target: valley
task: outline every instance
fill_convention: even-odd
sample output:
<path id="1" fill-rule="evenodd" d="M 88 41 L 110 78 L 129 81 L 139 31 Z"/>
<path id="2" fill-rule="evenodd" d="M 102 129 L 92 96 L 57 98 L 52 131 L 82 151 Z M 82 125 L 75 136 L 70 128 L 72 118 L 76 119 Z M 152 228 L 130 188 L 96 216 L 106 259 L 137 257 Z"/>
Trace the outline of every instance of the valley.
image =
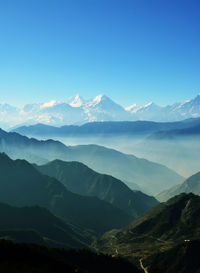
<path id="1" fill-rule="evenodd" d="M 0 0 L 0 273 L 200 273 L 200 72 L 200 1 L 174 0 L 161 1 L 121 0 Z"/>
<path id="2" fill-rule="evenodd" d="M 87 249 L 91 251 L 108 255 L 114 259 L 123 258 L 135 265 L 142 272 L 166 272 L 175 273 L 179 266 L 179 273 L 195 273 L 187 268 L 198 268 L 197 261 L 190 257 L 180 266 L 181 257 L 185 255 L 182 249 L 187 248 L 193 250 L 199 247 L 199 213 L 200 209 L 199 184 L 199 172 L 185 180 L 175 172 L 162 165 L 131 155 L 131 146 L 134 150 L 134 143 L 142 142 L 143 149 L 150 148 L 147 142 L 153 140 L 145 133 L 142 137 L 132 138 L 126 135 L 115 137 L 100 135 L 98 144 L 105 139 L 112 147 L 108 148 L 94 144 L 88 144 L 71 146 L 65 145 L 58 140 L 40 140 L 23 136 L 18 133 L 0 130 L 0 159 L 1 173 L 0 194 L 0 216 L 2 220 L 0 227 L 0 245 L 2 239 L 12 241 L 16 243 L 37 244 L 48 248 Z M 112 149 L 118 147 L 116 138 L 130 153 L 128 154 Z M 179 260 L 169 260 L 174 251 L 180 251 Z M 165 264 L 170 262 L 170 271 L 165 271 Z M 88 139 L 72 137 L 73 141 Z M 138 150 L 143 151 L 138 145 Z M 95 136 L 94 141 L 98 142 Z M 160 149 L 159 144 L 156 149 Z"/>
<path id="3" fill-rule="evenodd" d="M 199 265 L 193 257 L 189 258 L 181 265 L 181 258 L 185 255 L 183 248 L 194 250 L 199 247 L 199 217 L 200 205 L 199 188 L 199 171 L 187 179 L 163 165 L 135 156 L 131 151 L 144 151 L 153 157 L 156 153 L 158 157 L 163 153 L 165 158 L 177 160 L 172 151 L 176 153 L 172 143 L 179 143 L 177 149 L 181 149 L 180 135 L 177 139 L 168 140 L 168 146 L 162 147 L 165 140 L 156 140 L 155 136 L 158 129 L 150 129 L 138 137 L 125 134 L 116 136 L 106 136 L 106 131 L 97 137 L 91 134 L 91 138 L 71 136 L 71 140 L 80 144 L 70 146 L 60 142 L 66 138 L 52 137 L 55 139 L 42 139 L 30 138 L 15 132 L 7 132 L 0 129 L 0 162 L 1 172 L 0 195 L 0 216 L 2 220 L 0 227 L 0 240 L 12 241 L 19 244 L 25 243 L 28 248 L 32 244 L 41 245 L 48 248 L 83 249 L 97 253 L 108 255 L 113 259 L 124 259 L 132 264 L 136 271 L 151 273 L 157 272 L 176 273 L 178 267 L 179 273 L 197 273 L 187 268 L 199 269 Z M 180 127 L 188 128 L 199 121 L 195 119 L 188 122 L 179 123 Z M 178 260 L 170 258 L 174 251 L 178 251 L 180 256 Z M 166 264 L 170 263 L 170 269 L 165 270 Z M 195 137 L 190 136 L 193 143 L 195 147 Z M 118 128 L 122 128 L 124 124 L 117 124 Z M 108 143 L 107 147 L 98 145 Z M 189 157 L 189 148 L 185 153 Z M 89 144 L 92 139 L 96 144 Z M 170 127 L 178 125 L 171 123 Z M 168 123 L 161 126 L 168 127 Z M 180 160 L 181 167 L 185 168 Z M 81 145 L 81 141 L 87 141 Z M 159 128 L 161 124 L 156 124 Z M 186 164 L 188 160 L 183 160 Z M 123 260 L 119 260 L 122 265 Z"/>

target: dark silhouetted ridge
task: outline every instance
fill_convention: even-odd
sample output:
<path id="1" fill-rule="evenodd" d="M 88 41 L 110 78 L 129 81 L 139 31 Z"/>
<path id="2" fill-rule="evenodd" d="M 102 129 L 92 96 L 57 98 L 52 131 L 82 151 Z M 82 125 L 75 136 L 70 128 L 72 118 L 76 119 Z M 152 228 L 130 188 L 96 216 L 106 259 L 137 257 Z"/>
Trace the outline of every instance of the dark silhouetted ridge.
<path id="1" fill-rule="evenodd" d="M 75 193 L 87 196 L 96 196 L 100 199 L 108 202 L 136 217 L 140 215 L 146 211 L 151 207 L 159 203 L 157 201 L 154 197 L 151 197 L 139 191 L 133 191 L 127 187 L 124 183 L 117 179 L 111 176 L 97 173 L 83 164 L 78 162 L 65 162 L 60 160 L 56 160 L 41 166 L 37 166 L 37 169 L 44 174 L 48 175 L 55 178 L 61 182 L 71 191 Z"/>
<path id="2" fill-rule="evenodd" d="M 54 178 L 42 174 L 38 171 L 31 164 L 24 160 L 16 160 L 14 161 L 4 154 L 0 154 L 0 173 L 1 177 L 0 184 L 0 201 L 15 206 L 31 206 L 38 205 L 46 208 L 56 215 L 62 217 L 69 222 L 94 230 L 99 233 L 101 233 L 113 228 L 119 228 L 126 225 L 131 221 L 132 217 L 123 211 L 107 202 L 101 200 L 96 197 L 88 197 L 75 194 L 67 190 L 64 185 Z"/>

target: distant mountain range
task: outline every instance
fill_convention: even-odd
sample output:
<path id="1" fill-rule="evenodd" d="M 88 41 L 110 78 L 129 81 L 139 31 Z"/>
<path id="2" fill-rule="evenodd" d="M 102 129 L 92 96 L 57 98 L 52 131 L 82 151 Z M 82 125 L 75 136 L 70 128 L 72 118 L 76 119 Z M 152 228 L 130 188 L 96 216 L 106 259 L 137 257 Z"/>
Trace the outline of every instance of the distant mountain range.
<path id="1" fill-rule="evenodd" d="M 169 140 L 181 138 L 194 137 L 199 137 L 200 135 L 200 119 L 198 118 L 197 117 L 198 123 L 197 125 L 196 122 L 193 124 L 188 124 L 188 127 L 182 128 L 178 128 L 170 130 L 164 130 L 152 133 L 152 134 L 149 138 L 153 140 Z"/>
<path id="2" fill-rule="evenodd" d="M 200 195 L 200 172 L 197 173 L 191 176 L 182 183 L 168 189 L 164 191 L 157 195 L 157 199 L 163 202 L 163 201 L 167 201 L 170 198 L 181 193 L 189 193 L 191 192 L 197 195 Z"/>
<path id="3" fill-rule="evenodd" d="M 44 124 L 38 124 L 27 126 L 22 126 L 11 130 L 12 132 L 16 132 L 23 135 L 37 137 L 75 137 L 100 136 L 98 137 L 117 136 L 140 136 L 147 137 L 147 136 L 151 139 L 162 139 L 174 137 L 191 136 L 196 136 L 200 135 L 200 118 L 192 118 L 181 121 L 173 122 L 163 122 L 141 121 L 118 121 L 93 122 L 78 126 L 79 125 L 67 125 L 59 127 L 52 126 Z"/>
<path id="4" fill-rule="evenodd" d="M 169 200 L 165 203 L 162 203 L 151 209 L 141 217 L 132 222 L 129 226 L 117 231 L 110 231 L 104 234 L 97 242 L 96 246 L 101 252 L 115 256 L 120 256 L 125 257 L 130 260 L 136 262 L 148 272 L 155 273 L 155 272 L 166 273 L 195 273 L 199 272 L 200 263 L 198 255 L 196 255 L 195 250 L 198 251 L 200 249 L 199 236 L 199 228 L 200 216 L 199 212 L 200 208 L 200 197 L 191 193 L 189 194 L 181 194 Z"/>
<path id="5" fill-rule="evenodd" d="M 101 121 L 128 121 L 139 120 L 164 121 L 177 121 L 189 118 L 200 117 L 200 94 L 193 99 L 183 102 L 163 107 L 150 103 L 144 106 L 138 106 L 134 104 L 125 108 L 116 103 L 108 97 L 104 95 L 99 95 L 91 100 L 84 100 L 78 95 L 63 102 L 58 102 L 54 100 L 45 103 L 31 104 L 26 105 L 22 108 L 16 107 L 6 104 L 0 104 L 0 126 L 4 128 L 9 128 L 20 124 L 23 125 L 30 125 L 38 123 L 42 123 L 50 125 L 59 126 L 73 124 L 83 124 L 88 122 Z"/>
<path id="6" fill-rule="evenodd" d="M 125 108 L 128 112 L 132 113 L 134 117 L 138 120 L 142 120 L 163 121 L 176 121 L 191 118 L 199 117 L 200 115 L 200 94 L 198 94 L 195 98 L 179 103 L 175 103 L 172 105 L 170 105 L 162 107 L 155 104 L 151 102 L 144 106 L 139 107 L 136 105 L 130 106 L 126 108 Z"/>
<path id="7" fill-rule="evenodd" d="M 66 161 L 76 161 L 84 163 L 89 167 L 100 173 L 111 175 L 124 182 L 133 189 L 137 189 L 139 188 L 149 194 L 157 194 L 162 191 L 183 181 L 185 179 L 175 172 L 162 165 L 143 159 L 138 158 L 133 155 L 124 154 L 113 149 L 109 149 L 102 146 L 94 145 L 89 145 L 67 146 L 58 141 L 50 140 L 44 141 L 40 141 L 32 138 L 30 139 L 17 133 L 8 133 L 0 129 L 0 152 L 6 152 L 11 158 L 16 159 L 18 158 L 25 159 L 32 163 L 43 164 L 56 159 L 60 159 Z"/>

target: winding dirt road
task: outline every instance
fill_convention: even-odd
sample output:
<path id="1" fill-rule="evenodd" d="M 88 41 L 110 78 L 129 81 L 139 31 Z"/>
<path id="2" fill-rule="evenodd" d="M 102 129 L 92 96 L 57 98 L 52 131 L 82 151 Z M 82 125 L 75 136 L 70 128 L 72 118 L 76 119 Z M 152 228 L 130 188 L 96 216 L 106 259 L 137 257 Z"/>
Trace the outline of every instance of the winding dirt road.
<path id="1" fill-rule="evenodd" d="M 142 262 L 142 258 L 139 260 L 141 269 L 145 272 L 143 273 L 148 273 L 148 272 L 147 268 L 145 268 Z"/>

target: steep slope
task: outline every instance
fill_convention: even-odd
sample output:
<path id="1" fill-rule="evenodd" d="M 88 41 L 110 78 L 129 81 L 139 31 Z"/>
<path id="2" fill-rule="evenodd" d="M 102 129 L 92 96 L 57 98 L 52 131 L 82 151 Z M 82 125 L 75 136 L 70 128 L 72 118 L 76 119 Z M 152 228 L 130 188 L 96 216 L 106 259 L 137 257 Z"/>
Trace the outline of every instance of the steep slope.
<path id="1" fill-rule="evenodd" d="M 1 174 L 0 189 L 0 201 L 16 206 L 28 206 L 39 205 L 48 209 L 56 215 L 62 217 L 68 221 L 86 228 L 92 229 L 99 233 L 101 233 L 112 228 L 118 228 L 127 225 L 130 221 L 132 217 L 121 210 L 115 207 L 110 204 L 95 197 L 88 197 L 75 194 L 67 190 L 64 185 L 55 179 L 48 176 L 43 175 L 34 168 L 31 164 L 24 160 L 18 160 L 14 161 L 4 154 L 0 154 L 0 170 Z"/>
<path id="2" fill-rule="evenodd" d="M 50 176 L 55 178 L 61 182 L 71 191 L 78 194 L 89 196 L 96 196 L 101 199 L 110 203 L 132 215 L 135 217 L 142 214 L 150 208 L 158 203 L 156 199 L 147 195 L 143 194 L 142 192 L 130 190 L 124 183 L 117 179 L 111 176 L 107 175 L 100 174 L 94 171 L 83 164 L 78 162 L 65 162 L 60 160 L 56 160 L 42 166 L 37 166 L 37 169 L 42 173 Z"/>
<path id="3" fill-rule="evenodd" d="M 138 120 L 151 120 L 149 121 L 157 120 L 161 121 L 161 119 L 159 119 L 159 114 L 161 114 L 163 109 L 163 107 L 159 106 L 152 102 L 151 102 L 146 105 L 138 108 L 139 109 L 134 109 L 134 108 L 129 110 L 128 112 L 131 111 L 132 115 Z"/>
<path id="4" fill-rule="evenodd" d="M 131 116 L 123 107 L 116 103 L 108 97 L 104 95 L 100 94 L 91 100 L 87 102 L 83 105 L 83 108 L 84 112 L 87 116 L 86 120 L 90 122 L 97 121 L 115 121 L 130 120 Z"/>
<path id="5" fill-rule="evenodd" d="M 48 160 L 44 157 L 50 157 L 50 151 L 52 154 L 56 150 L 59 156 L 61 150 L 64 145 L 58 145 L 58 142 L 52 141 L 53 140 L 43 141 L 39 141 L 35 139 L 30 139 L 19 134 L 15 133 L 8 133 L 0 128 L 0 152 L 4 152 L 14 159 L 25 159 L 29 161 L 30 162 L 37 162 L 41 164 L 48 162 Z"/>
<path id="6" fill-rule="evenodd" d="M 35 139 L 30 139 L 24 136 L 22 136 L 16 133 L 8 133 L 0 129 L 0 151 L 6 153 L 13 158 L 19 158 L 28 160 L 33 163 L 43 164 L 48 160 L 50 161 L 55 159 L 59 159 L 67 161 L 78 161 L 83 163 L 98 172 L 111 175 L 125 182 L 131 187 L 132 182 L 133 183 L 138 184 L 140 188 L 150 194 L 156 194 L 162 191 L 183 181 L 183 178 L 175 172 L 162 165 L 143 159 L 138 158 L 133 155 L 124 154 L 115 150 L 96 145 L 88 145 L 66 146 L 60 142 L 51 140 L 43 141 L 39 141 Z"/>
<path id="7" fill-rule="evenodd" d="M 187 179 L 181 184 L 175 186 L 169 189 L 164 191 L 157 195 L 157 199 L 161 201 L 165 201 L 172 197 L 181 193 L 189 193 L 191 192 L 197 195 L 200 195 L 200 172 L 198 172 Z"/>
<path id="8" fill-rule="evenodd" d="M 171 249 L 163 252 L 158 253 L 149 257 L 145 262 L 143 261 L 144 264 L 151 264 L 150 268 L 148 270 L 149 273 L 199 273 L 200 271 L 200 261 L 197 254 L 200 250 L 200 241 L 198 240 L 190 240 L 192 241 L 187 241 L 180 244 L 179 244 Z"/>
<path id="9" fill-rule="evenodd" d="M 171 199 L 168 202 L 160 204 L 150 210 L 127 227 L 119 231 L 111 231 L 103 235 L 101 239 L 98 242 L 97 247 L 102 251 L 114 255 L 118 254 L 128 258 L 139 262 L 140 258 L 144 261 L 153 255 L 170 249 L 186 241 L 191 240 L 198 239 L 200 230 L 199 224 L 200 222 L 200 197 L 191 193 L 189 194 L 182 194 Z M 150 267 L 151 263 L 144 265 Z"/>
<path id="10" fill-rule="evenodd" d="M 73 225 L 68 224 L 61 219 L 55 216 L 46 209 L 38 206 L 32 207 L 16 207 L 10 206 L 6 204 L 0 203 L 0 237 L 10 238 L 17 242 L 21 242 L 42 244 L 48 246 L 64 247 L 77 248 L 83 248 L 87 247 L 90 243 L 93 235 Z"/>
<path id="11" fill-rule="evenodd" d="M 179 104 L 174 111 L 178 113 L 183 117 L 197 117 L 199 116 L 200 108 L 200 95 L 199 93 L 196 97 L 190 100 L 188 100 Z"/>

